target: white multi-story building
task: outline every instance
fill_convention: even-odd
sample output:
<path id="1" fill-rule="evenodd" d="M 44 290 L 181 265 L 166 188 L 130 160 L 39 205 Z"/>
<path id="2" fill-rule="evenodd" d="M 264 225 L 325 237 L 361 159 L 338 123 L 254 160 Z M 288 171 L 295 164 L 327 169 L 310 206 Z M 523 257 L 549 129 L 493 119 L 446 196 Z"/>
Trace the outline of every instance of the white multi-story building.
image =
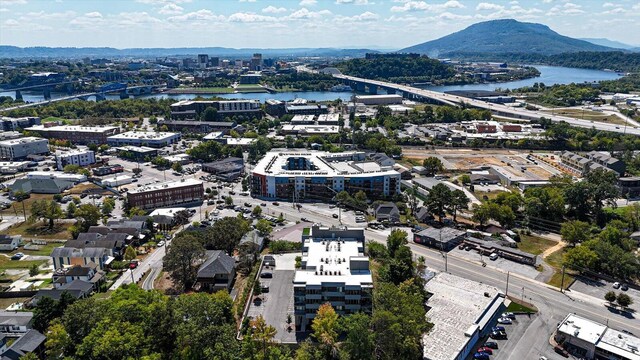
<path id="1" fill-rule="evenodd" d="M 131 131 L 107 137 L 107 142 L 109 146 L 123 146 L 127 145 L 140 146 L 145 146 L 159 148 L 171 145 L 179 142 L 181 136 L 179 133 L 165 132 L 152 132 L 154 131 L 147 132 Z"/>
<path id="2" fill-rule="evenodd" d="M 95 154 L 92 150 L 72 150 L 68 151 L 56 151 L 56 158 L 57 170 L 62 170 L 67 165 L 78 165 L 84 167 L 96 163 Z"/>
<path id="3" fill-rule="evenodd" d="M 359 312 L 370 313 L 372 308 L 372 298 L 373 280 L 369 265 L 369 258 L 364 255 L 365 242 L 364 229 L 360 228 L 353 229 L 332 227 L 324 229 L 315 224 L 310 230 L 309 234 L 302 237 L 302 268 L 296 271 L 293 282 L 294 290 L 294 307 L 296 330 L 301 331 L 306 331 L 316 315 L 319 305 L 329 302 L 339 315 L 345 315 Z"/>
<path id="4" fill-rule="evenodd" d="M 330 199 L 343 190 L 352 195 L 360 191 L 365 192 L 369 199 L 373 199 L 389 197 L 400 193 L 400 174 L 390 166 L 382 166 L 376 162 L 368 159 L 364 152 L 353 152 L 333 153 L 317 151 L 285 151 L 270 151 L 256 166 L 252 173 L 252 194 L 257 197 L 271 199 L 296 200 L 323 200 Z"/>
<path id="5" fill-rule="evenodd" d="M 31 155 L 45 154 L 49 152 L 48 143 L 47 139 L 32 137 L 24 137 L 22 138 L 0 141 L 0 158 L 9 160 L 24 159 Z"/>

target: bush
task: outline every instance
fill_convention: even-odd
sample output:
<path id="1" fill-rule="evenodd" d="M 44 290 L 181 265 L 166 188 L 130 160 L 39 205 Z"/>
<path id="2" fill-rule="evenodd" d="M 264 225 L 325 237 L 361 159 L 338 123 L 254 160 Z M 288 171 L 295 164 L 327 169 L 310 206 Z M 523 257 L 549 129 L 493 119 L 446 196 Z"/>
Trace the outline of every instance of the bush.
<path id="1" fill-rule="evenodd" d="M 110 263 L 110 268 L 113 270 L 120 270 L 125 269 L 128 265 L 128 263 L 123 261 L 112 261 L 111 265 Z"/>
<path id="2" fill-rule="evenodd" d="M 302 243 L 296 242 L 292 242 L 284 240 L 276 240 L 270 242 L 269 247 L 272 253 L 277 254 L 287 252 L 300 251 Z"/>

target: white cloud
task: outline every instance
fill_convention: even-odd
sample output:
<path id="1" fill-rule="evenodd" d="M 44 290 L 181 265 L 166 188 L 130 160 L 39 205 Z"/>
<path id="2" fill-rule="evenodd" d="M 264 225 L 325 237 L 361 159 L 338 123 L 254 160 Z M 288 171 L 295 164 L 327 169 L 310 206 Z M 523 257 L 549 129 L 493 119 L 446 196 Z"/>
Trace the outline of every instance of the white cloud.
<path id="1" fill-rule="evenodd" d="M 101 18 L 103 17 L 101 13 L 99 12 L 91 12 L 84 14 L 85 17 L 92 18 Z"/>
<path id="2" fill-rule="evenodd" d="M 317 4 L 317 0 L 302 0 L 299 2 L 299 6 L 312 6 Z"/>
<path id="3" fill-rule="evenodd" d="M 555 5 L 548 11 L 546 15 L 548 16 L 571 15 L 583 14 L 585 11 L 581 9 L 583 7 L 580 5 L 568 2 L 563 5 Z"/>
<path id="4" fill-rule="evenodd" d="M 135 0 L 136 2 L 146 4 L 159 6 L 160 5 L 164 5 L 170 3 L 180 4 L 181 3 L 189 3 L 193 1 L 191 0 Z"/>
<path id="5" fill-rule="evenodd" d="M 472 18 L 472 16 L 470 15 L 463 15 L 455 14 L 448 12 L 444 12 L 444 13 L 437 15 L 438 19 L 445 20 L 468 20 Z"/>
<path id="6" fill-rule="evenodd" d="M 340 22 L 369 22 L 378 20 L 380 18 L 378 14 L 376 14 L 368 11 L 361 14 L 352 16 L 336 16 L 336 20 Z"/>
<path id="7" fill-rule="evenodd" d="M 253 3 L 257 1 L 258 0 L 239 0 L 239 2 L 246 2 Z"/>
<path id="8" fill-rule="evenodd" d="M 317 11 L 318 12 L 311 11 L 305 8 L 302 8 L 292 13 L 288 16 L 286 18 L 291 20 L 310 19 L 316 19 L 324 17 L 332 14 L 329 10 L 325 10 Z"/>
<path id="9" fill-rule="evenodd" d="M 492 10 L 496 11 L 503 10 L 504 8 L 504 6 L 498 4 L 482 2 L 483 3 L 479 3 L 476 7 L 476 11 L 483 11 Z"/>
<path id="10" fill-rule="evenodd" d="M 278 20 L 278 18 L 270 16 L 266 16 L 252 13 L 234 13 L 228 17 L 228 21 L 231 22 L 252 23 L 259 22 L 274 22 Z"/>
<path id="11" fill-rule="evenodd" d="M 271 6 L 271 5 L 267 7 L 263 9 L 262 8 L 262 12 L 267 13 L 280 13 L 287 12 L 287 9 L 283 7 L 277 8 L 279 7 Z"/>
<path id="12" fill-rule="evenodd" d="M 5 27 L 6 26 L 11 27 L 15 27 L 19 26 L 20 23 L 17 21 L 13 19 L 9 19 L 4 22 Z"/>
<path id="13" fill-rule="evenodd" d="M 109 21 L 109 23 L 115 23 L 116 26 L 126 28 L 137 26 L 147 26 L 150 24 L 158 25 L 164 23 L 161 20 L 152 16 L 146 12 L 137 12 L 123 13 L 125 12 L 117 14 L 114 18 Z"/>
<path id="14" fill-rule="evenodd" d="M 336 0 L 335 3 L 338 4 L 345 4 L 364 5 L 372 5 L 375 3 L 370 3 L 369 0 Z"/>
<path id="15" fill-rule="evenodd" d="M 640 11 L 640 2 L 636 4 L 632 7 L 632 10 L 636 10 Z"/>
<path id="16" fill-rule="evenodd" d="M 531 8 L 527 9 L 522 7 L 518 5 L 514 5 L 509 8 L 505 8 L 499 9 L 495 12 L 484 15 L 485 14 L 476 14 L 475 17 L 477 19 L 484 20 L 488 20 L 504 18 L 517 18 L 521 20 L 526 19 L 534 19 L 540 16 L 544 12 L 537 8 Z"/>
<path id="17" fill-rule="evenodd" d="M 216 15 L 208 9 L 202 9 L 200 10 L 180 15 L 173 16 L 168 18 L 167 20 L 175 22 L 190 21 L 224 21 L 225 17 L 221 15 Z"/>
<path id="18" fill-rule="evenodd" d="M 182 13 L 184 9 L 180 6 L 177 5 L 173 3 L 169 3 L 165 5 L 158 11 L 159 14 L 166 15 L 177 15 Z"/>
<path id="19" fill-rule="evenodd" d="M 20 5 L 25 4 L 28 2 L 25 0 L 0 0 L 0 5 L 7 5 L 5 6 L 12 5 Z M 8 20 L 7 21 L 7 22 L 11 20 L 12 19 Z M 5 23 L 6 25 L 6 22 Z"/>
<path id="20" fill-rule="evenodd" d="M 4 8 L 0 8 L 0 12 L 8 12 L 9 10 L 10 9 Z"/>
<path id="21" fill-rule="evenodd" d="M 424 1 L 404 1 L 402 6 L 393 6 L 390 11 L 396 12 L 419 11 L 441 12 L 445 11 L 449 9 L 461 9 L 466 7 L 458 1 L 454 0 L 451 0 L 444 3 L 438 4 L 429 4 Z"/>

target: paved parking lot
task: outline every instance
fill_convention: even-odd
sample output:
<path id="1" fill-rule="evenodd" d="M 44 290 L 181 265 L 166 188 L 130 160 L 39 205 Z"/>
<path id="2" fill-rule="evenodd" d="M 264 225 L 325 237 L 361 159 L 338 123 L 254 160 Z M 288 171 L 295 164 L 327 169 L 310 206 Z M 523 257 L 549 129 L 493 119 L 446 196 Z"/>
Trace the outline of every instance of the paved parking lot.
<path id="1" fill-rule="evenodd" d="M 260 282 L 265 286 L 269 286 L 269 291 L 260 296 L 263 300 L 262 302 L 252 302 L 247 315 L 256 318 L 259 314 L 263 316 L 268 324 L 274 326 L 277 331 L 275 338 L 276 341 L 287 343 L 296 343 L 296 334 L 294 324 L 291 332 L 287 331 L 287 314 L 291 314 L 292 320 L 294 320 L 293 291 L 293 286 L 292 284 L 295 273 L 295 257 L 299 255 L 297 252 L 292 254 L 274 255 L 276 259 L 276 264 L 275 268 L 264 268 L 261 272 L 271 272 L 274 276 L 269 279 L 260 278 Z"/>
<path id="2" fill-rule="evenodd" d="M 573 284 L 568 288 L 572 291 L 583 293 L 594 297 L 600 299 L 604 302 L 604 297 L 607 292 L 612 291 L 619 293 L 625 293 L 630 296 L 633 301 L 633 304 L 629 307 L 637 312 L 640 311 L 640 291 L 630 288 L 626 291 L 622 291 L 620 288 L 616 289 L 613 288 L 613 283 L 603 280 L 597 280 L 584 277 L 578 276 Z"/>

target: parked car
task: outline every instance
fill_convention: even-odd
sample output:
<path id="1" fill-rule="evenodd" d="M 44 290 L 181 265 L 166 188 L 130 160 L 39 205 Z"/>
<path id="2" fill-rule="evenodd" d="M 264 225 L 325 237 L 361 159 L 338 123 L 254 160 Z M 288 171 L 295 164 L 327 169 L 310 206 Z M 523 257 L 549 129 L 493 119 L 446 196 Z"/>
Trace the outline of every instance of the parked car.
<path id="1" fill-rule="evenodd" d="M 499 255 L 496 253 L 492 253 L 489 257 L 490 260 L 494 261 L 498 259 Z"/>
<path id="2" fill-rule="evenodd" d="M 502 313 L 501 317 L 506 318 L 515 319 L 516 317 L 514 313 L 510 312 L 506 312 Z"/>
<path id="3" fill-rule="evenodd" d="M 490 355 L 494 354 L 493 353 L 492 349 L 488 347 L 481 347 L 477 349 L 477 352 L 482 353 L 486 353 Z"/>
<path id="4" fill-rule="evenodd" d="M 620 289 L 623 291 L 627 291 L 629 289 L 628 284 L 625 283 L 621 285 Z"/>
<path id="5" fill-rule="evenodd" d="M 165 241 L 163 240 L 162 240 L 157 243 L 157 247 L 161 247 L 165 245 Z"/>
<path id="6" fill-rule="evenodd" d="M 498 342 L 488 341 L 484 343 L 484 347 L 487 347 L 493 349 L 498 349 Z"/>
<path id="7" fill-rule="evenodd" d="M 261 290 L 264 294 L 265 293 L 269 292 L 269 287 L 265 285 L 263 285 L 261 286 Z"/>
<path id="8" fill-rule="evenodd" d="M 263 278 L 272 278 L 273 276 L 273 274 L 269 272 L 264 272 L 260 274 L 260 277 Z"/>
<path id="9" fill-rule="evenodd" d="M 338 214 L 332 214 L 332 217 L 337 219 L 338 218 L 339 218 Z"/>
<path id="10" fill-rule="evenodd" d="M 504 333 L 505 329 L 503 326 L 494 326 L 493 328 L 492 326 L 492 331 L 496 332 L 503 331 Z"/>
<path id="11" fill-rule="evenodd" d="M 273 202 L 272 205 L 277 206 L 279 206 L 279 203 L 277 202 Z"/>
<path id="12" fill-rule="evenodd" d="M 566 358 L 570 357 L 569 356 L 569 354 L 565 349 L 558 345 L 557 344 L 554 348 L 554 351 L 559 354 Z"/>
<path id="13" fill-rule="evenodd" d="M 262 207 L 266 207 L 268 205 L 265 203 L 260 203 L 261 208 Z"/>
<path id="14" fill-rule="evenodd" d="M 616 289 L 620 288 L 620 283 L 618 282 L 614 282 L 612 286 L 615 290 Z"/>
<path id="15" fill-rule="evenodd" d="M 500 324 L 512 324 L 512 320 L 510 318 L 504 317 L 502 317 L 497 320 L 497 322 Z"/>
<path id="16" fill-rule="evenodd" d="M 11 260 L 18 260 L 22 259 L 25 255 L 24 253 L 20 252 L 19 252 L 15 254 L 11 257 Z"/>
<path id="17" fill-rule="evenodd" d="M 476 353 L 473 355 L 473 359 L 478 360 L 489 360 L 490 358 L 490 356 L 486 353 Z"/>
<path id="18" fill-rule="evenodd" d="M 138 263 L 137 261 L 133 261 L 129 263 L 129 268 L 132 270 L 138 267 Z"/>
<path id="19" fill-rule="evenodd" d="M 491 338 L 494 339 L 506 339 L 506 333 L 503 331 L 493 331 L 490 335 Z"/>

